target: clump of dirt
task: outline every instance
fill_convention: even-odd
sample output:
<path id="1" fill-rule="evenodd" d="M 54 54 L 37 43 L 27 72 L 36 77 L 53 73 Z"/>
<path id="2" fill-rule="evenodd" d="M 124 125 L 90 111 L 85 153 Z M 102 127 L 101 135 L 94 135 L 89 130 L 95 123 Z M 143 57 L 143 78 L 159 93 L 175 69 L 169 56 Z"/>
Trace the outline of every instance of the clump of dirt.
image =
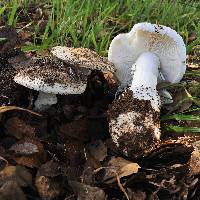
<path id="1" fill-rule="evenodd" d="M 1 37 L 2 41 L 0 41 L 0 53 L 4 53 L 20 44 L 20 40 L 16 31 L 13 27 L 9 26 L 0 26 L 0 39 Z"/>
<path id="2" fill-rule="evenodd" d="M 160 113 L 152 108 L 150 100 L 141 100 L 134 98 L 131 90 L 126 90 L 128 91 L 122 93 L 117 100 L 114 101 L 109 107 L 109 117 L 110 131 L 111 135 L 115 142 L 118 147 L 119 152 L 133 159 L 139 157 L 144 156 L 145 152 L 151 150 L 155 145 L 158 142 L 155 136 L 157 130 L 158 133 L 160 123 Z"/>
<path id="3" fill-rule="evenodd" d="M 120 114 L 130 112 L 134 110 L 135 112 L 140 113 L 142 114 L 140 115 L 146 115 L 148 112 L 149 116 L 151 113 L 153 116 L 154 122 L 157 123 L 159 122 L 159 112 L 152 108 L 152 106 L 150 100 L 139 100 L 135 98 L 133 98 L 133 92 L 130 90 L 128 90 L 125 92 L 116 100 L 109 106 L 109 112 L 108 110 L 109 116 L 109 120 L 114 119 L 116 119 L 119 115 Z"/>
<path id="4" fill-rule="evenodd" d="M 13 56 L 16 56 L 19 52 L 20 51 L 13 49 L 15 50 L 9 50 L 8 52 L 4 53 L 0 53 L 0 105 L 9 105 L 16 104 L 20 103 L 17 101 L 19 100 L 21 95 L 25 94 L 27 91 L 28 90 L 24 90 L 23 87 L 14 82 L 14 77 L 16 73 L 16 71 L 11 64 L 10 65 L 8 60 Z"/>

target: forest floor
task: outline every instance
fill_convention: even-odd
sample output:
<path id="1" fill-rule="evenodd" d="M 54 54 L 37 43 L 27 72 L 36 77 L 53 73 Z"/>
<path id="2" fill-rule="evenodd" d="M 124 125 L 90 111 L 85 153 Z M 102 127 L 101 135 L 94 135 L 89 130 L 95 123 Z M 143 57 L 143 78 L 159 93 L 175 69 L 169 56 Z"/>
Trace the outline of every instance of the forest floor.
<path id="1" fill-rule="evenodd" d="M 15 0 L 0 2 L 0 84 L 1 91 L 0 108 L 0 199 L 38 200 L 40 199 L 87 200 L 146 199 L 199 199 L 200 193 L 200 56 L 200 3 L 194 0 L 187 3 L 167 1 L 148 0 L 143 2 L 127 0 L 117 2 L 104 0 L 96 1 L 48 1 L 44 2 Z M 103 56 L 107 55 L 109 45 L 113 37 L 119 33 L 129 31 L 134 24 L 143 21 L 162 24 L 174 28 L 184 39 L 187 49 L 187 69 L 183 79 L 179 84 L 161 84 L 157 87 L 166 89 L 173 95 L 173 103 L 162 107 L 161 114 L 161 142 L 143 156 L 136 159 L 129 158 L 120 154 L 114 146 L 110 137 L 108 123 L 108 106 L 114 101 L 116 81 L 112 74 L 108 74 L 97 72 L 93 73 L 88 80 L 86 91 L 81 95 L 58 95 L 58 103 L 50 108 L 46 112 L 38 113 L 33 111 L 33 103 L 39 93 L 13 83 L 14 74 L 12 67 L 22 62 L 28 58 L 48 56 L 51 47 L 61 45 L 80 47 L 86 47 L 94 50 Z"/>

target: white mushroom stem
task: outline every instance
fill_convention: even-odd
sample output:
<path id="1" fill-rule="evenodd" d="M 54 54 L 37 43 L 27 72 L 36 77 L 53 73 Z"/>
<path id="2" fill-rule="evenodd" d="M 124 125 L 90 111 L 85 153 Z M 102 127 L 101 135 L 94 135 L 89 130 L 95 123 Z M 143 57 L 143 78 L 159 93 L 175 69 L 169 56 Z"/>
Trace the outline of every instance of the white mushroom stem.
<path id="1" fill-rule="evenodd" d="M 140 55 L 133 67 L 134 72 L 131 87 L 122 93 L 112 104 L 109 110 L 110 115 L 109 128 L 110 133 L 114 143 L 115 143 L 118 148 L 119 152 L 127 156 L 134 157 L 140 156 L 144 154 L 153 147 L 156 142 L 160 139 L 160 123 L 159 119 L 160 113 L 160 98 L 156 89 L 157 82 L 160 64 L 159 58 L 153 53 L 146 52 Z"/>
<path id="2" fill-rule="evenodd" d="M 138 99 L 148 100 L 152 101 L 151 102 L 152 107 L 156 110 L 159 110 L 160 104 L 160 98 L 156 89 L 157 81 L 159 72 L 160 62 L 158 57 L 154 54 L 149 52 L 144 52 L 146 53 L 141 54 L 134 65 L 133 66 L 134 73 L 131 86 L 130 88 L 133 92 L 133 96 Z"/>
<path id="3" fill-rule="evenodd" d="M 39 92 L 39 94 L 37 100 L 36 99 L 34 106 L 35 104 L 34 110 L 37 111 L 43 111 L 47 109 L 52 105 L 57 103 L 57 99 L 56 94 L 45 93 L 43 92 Z"/>

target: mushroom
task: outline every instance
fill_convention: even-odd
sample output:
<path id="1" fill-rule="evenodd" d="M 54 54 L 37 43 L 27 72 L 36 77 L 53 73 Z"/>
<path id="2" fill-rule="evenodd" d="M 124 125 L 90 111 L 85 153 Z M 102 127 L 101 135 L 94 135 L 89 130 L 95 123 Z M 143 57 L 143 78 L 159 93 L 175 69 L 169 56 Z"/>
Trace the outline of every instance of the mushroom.
<path id="1" fill-rule="evenodd" d="M 127 156 L 132 158 L 136 158 L 144 154 L 145 151 L 149 151 L 153 146 L 156 141 L 160 139 L 160 122 L 159 118 L 160 114 L 160 98 L 156 89 L 158 73 L 158 66 L 160 66 L 160 62 L 157 56 L 149 52 L 142 54 L 137 60 L 133 67 L 135 71 L 132 80 L 131 86 L 127 89 L 110 105 L 108 113 L 109 113 L 109 130 L 114 143 L 118 148 L 121 153 Z M 148 59 L 143 58 L 151 58 L 151 62 L 148 62 Z"/>
<path id="2" fill-rule="evenodd" d="M 122 34 L 116 37 L 111 44 L 110 50 L 110 59 L 112 58 L 117 69 L 117 75 L 123 86 L 128 85 L 130 86 L 109 106 L 109 130 L 114 143 L 115 143 L 121 153 L 132 158 L 136 158 L 142 156 L 151 149 L 160 140 L 160 110 L 161 102 L 160 97 L 156 88 L 158 81 L 160 81 L 159 76 L 160 73 L 167 81 L 174 83 L 180 81 L 185 71 L 185 46 L 180 36 L 173 30 L 164 26 L 152 25 L 148 23 L 143 23 L 134 26 L 131 32 L 127 34 Z M 129 53 L 123 53 L 122 47 L 128 47 Z M 157 32 L 154 34 L 152 27 L 157 27 Z M 133 56 L 134 52 L 138 50 L 140 48 L 139 52 L 135 53 L 138 55 Z M 136 49 L 130 50 L 135 44 Z M 122 40 L 120 39 L 124 37 L 127 39 Z M 158 34 L 160 30 L 162 34 Z"/>
<path id="3" fill-rule="evenodd" d="M 80 54 L 75 58 L 71 57 L 70 62 L 64 62 L 58 59 L 48 57 L 42 58 L 36 58 L 32 60 L 32 64 L 30 61 L 28 67 L 21 67 L 18 73 L 14 78 L 15 82 L 31 89 L 33 89 L 39 92 L 38 98 L 35 102 L 35 110 L 40 111 L 46 110 L 48 108 L 52 105 L 57 103 L 57 99 L 56 95 L 59 94 L 63 95 L 66 94 L 80 94 L 84 92 L 86 88 L 88 75 L 89 76 L 93 70 L 110 71 L 114 71 L 114 64 L 110 63 L 96 54 L 90 50 L 82 48 L 69 48 L 73 52 L 79 52 Z M 64 50 L 68 47 L 54 47 L 52 51 L 59 58 L 65 59 L 68 54 L 66 55 Z"/>
<path id="4" fill-rule="evenodd" d="M 113 39 L 110 45 L 108 55 L 108 60 L 115 64 L 116 70 L 116 75 L 120 82 L 119 90 L 122 89 L 122 90 L 131 84 L 132 80 L 131 70 L 132 66 L 136 61 L 139 57 L 139 56 L 145 52 L 151 52 L 159 58 L 160 62 L 159 74 L 158 78 L 158 82 L 164 81 L 172 83 L 178 83 L 182 78 L 185 72 L 186 68 L 186 48 L 182 38 L 176 31 L 168 27 L 161 25 L 153 24 L 145 22 L 143 23 L 139 23 L 133 26 L 132 30 L 128 33 L 119 34 Z M 160 93 L 168 98 L 171 98 L 171 95 L 165 90 L 160 92 Z M 149 59 L 148 62 L 152 62 L 151 55 L 146 58 L 143 55 L 143 59 Z M 134 68 L 133 71 L 134 74 Z"/>
<path id="5" fill-rule="evenodd" d="M 51 52 L 54 56 L 68 64 L 75 66 L 91 69 L 89 70 L 98 70 L 104 72 L 109 72 L 107 71 L 114 72 L 115 70 L 115 66 L 104 57 L 99 56 L 97 53 L 89 49 L 85 48 L 77 48 L 61 46 L 53 47 Z"/>
<path id="6" fill-rule="evenodd" d="M 57 99 L 56 95 L 59 94 L 63 95 L 66 94 L 80 94 L 84 92 L 86 87 L 87 79 L 88 75 L 91 74 L 89 70 L 76 69 L 72 67 L 68 66 L 62 62 L 48 57 L 42 58 L 34 58 L 26 63 L 27 66 L 19 67 L 18 72 L 15 76 L 14 79 L 15 82 L 28 88 L 35 90 L 40 92 L 34 105 L 36 111 L 42 111 L 48 109 L 52 105 L 57 103 Z"/>

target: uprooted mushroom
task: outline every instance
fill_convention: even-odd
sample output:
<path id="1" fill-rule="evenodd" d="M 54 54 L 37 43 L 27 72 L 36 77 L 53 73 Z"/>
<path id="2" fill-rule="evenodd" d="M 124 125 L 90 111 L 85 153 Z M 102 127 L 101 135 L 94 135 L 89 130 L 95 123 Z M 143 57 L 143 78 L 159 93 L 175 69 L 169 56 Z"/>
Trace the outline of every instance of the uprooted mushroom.
<path id="1" fill-rule="evenodd" d="M 159 69 L 158 82 L 166 81 L 172 83 L 177 83 L 181 80 L 186 69 L 186 50 L 185 45 L 181 36 L 174 30 L 168 27 L 154 24 L 146 23 L 139 23 L 133 26 L 132 30 L 128 33 L 123 33 L 116 36 L 111 42 L 108 54 L 108 60 L 115 64 L 116 70 L 116 75 L 120 82 L 120 86 L 119 89 L 122 90 L 131 84 L 132 79 L 131 70 L 133 65 L 141 54 L 145 52 L 150 52 L 159 57 L 161 67 Z M 164 97 L 165 103 L 172 103 L 172 98 L 170 94 L 165 90 L 159 91 L 160 95 Z M 132 71 L 134 72 L 134 68 Z"/>
<path id="2" fill-rule="evenodd" d="M 109 60 L 113 62 L 117 68 L 117 72 L 116 74 L 122 85 L 130 85 L 111 105 L 109 109 L 109 125 L 110 133 L 114 143 L 118 146 L 119 151 L 125 155 L 133 158 L 144 155 L 145 152 L 152 148 L 155 143 L 160 139 L 160 108 L 161 104 L 160 97 L 156 88 L 158 82 L 161 78 L 175 84 L 180 81 L 185 71 L 186 48 L 180 35 L 175 31 L 168 27 L 147 23 L 141 23 L 135 25 L 129 33 L 116 36 L 112 42 L 109 51 Z"/>
<path id="3" fill-rule="evenodd" d="M 88 49 L 82 48 L 71 48 L 58 46 L 52 49 L 52 53 L 56 58 L 49 57 L 39 58 L 33 58 L 29 63 L 27 68 L 21 67 L 18 73 L 14 78 L 15 82 L 31 89 L 33 89 L 39 92 L 38 98 L 35 102 L 35 110 L 39 111 L 43 111 L 47 109 L 52 105 L 57 103 L 57 99 L 56 95 L 59 94 L 63 95 L 66 94 L 81 94 L 85 91 L 87 83 L 88 76 L 91 74 L 92 70 L 109 71 L 114 71 L 114 65 L 108 61 L 103 58 L 99 56 L 94 52 Z"/>

